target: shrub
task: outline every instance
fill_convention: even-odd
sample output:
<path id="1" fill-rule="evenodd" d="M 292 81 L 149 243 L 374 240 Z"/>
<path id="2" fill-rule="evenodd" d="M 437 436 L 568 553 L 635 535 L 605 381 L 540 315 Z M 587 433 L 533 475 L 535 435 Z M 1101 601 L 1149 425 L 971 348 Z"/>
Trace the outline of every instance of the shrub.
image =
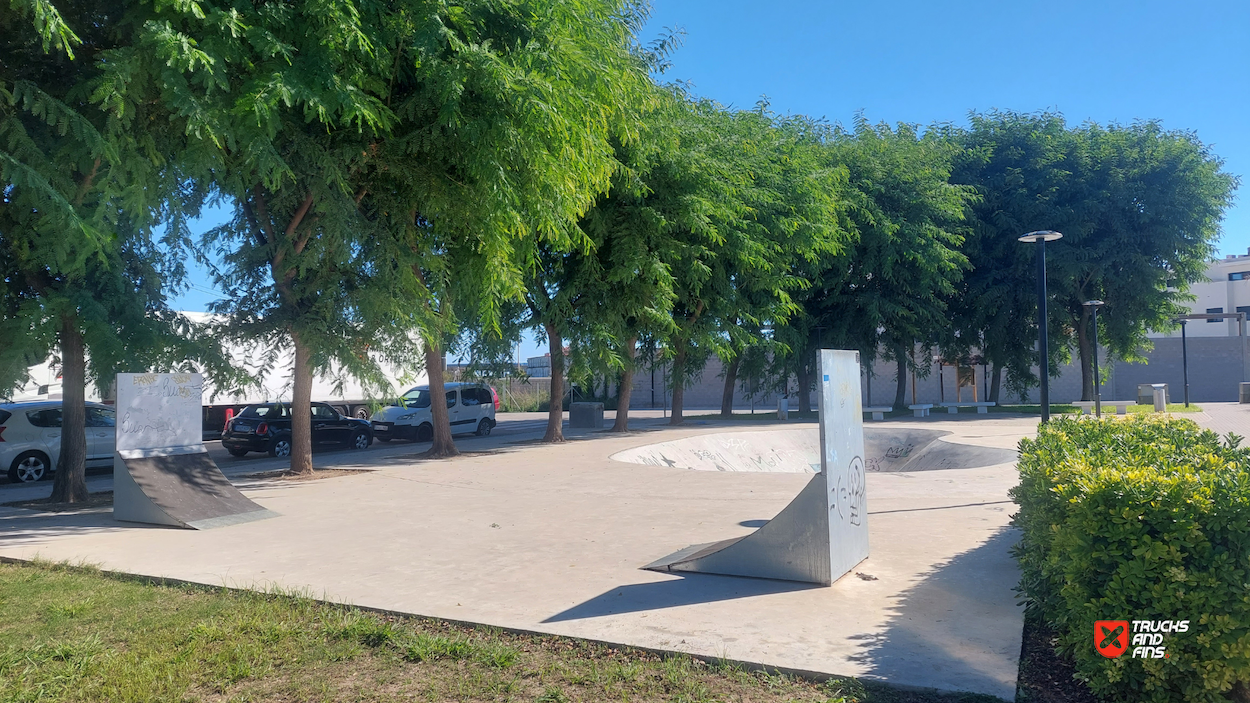
<path id="1" fill-rule="evenodd" d="M 1014 522 L 1023 532 L 1015 551 L 1022 570 L 1021 591 L 1028 607 L 1036 608 L 1060 635 L 1059 649 L 1074 660 L 1078 674 L 1096 694 L 1113 701 L 1204 701 L 1249 700 L 1250 684 L 1250 451 L 1237 447 L 1241 439 L 1233 434 L 1224 439 L 1189 420 L 1146 417 L 1103 421 L 1086 418 L 1056 418 L 1042 428 L 1036 440 L 1021 440 L 1019 467 L 1022 483 L 1011 492 L 1020 508 Z M 1092 645 L 1095 620 L 1189 620 L 1189 631 L 1165 636 L 1167 659 L 1132 658 L 1132 640 L 1128 654 L 1113 659 L 1105 658 Z"/>

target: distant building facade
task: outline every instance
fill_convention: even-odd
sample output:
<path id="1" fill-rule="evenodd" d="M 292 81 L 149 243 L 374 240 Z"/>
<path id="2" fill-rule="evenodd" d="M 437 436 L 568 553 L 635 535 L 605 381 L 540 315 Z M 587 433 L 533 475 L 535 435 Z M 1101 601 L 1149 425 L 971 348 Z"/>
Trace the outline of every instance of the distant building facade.
<path id="1" fill-rule="evenodd" d="M 1208 281 L 1192 284 L 1190 292 L 1196 299 L 1188 304 L 1192 313 L 1225 313 L 1244 312 L 1250 319 L 1250 249 L 1246 255 L 1230 255 L 1210 263 L 1207 273 Z M 1238 322 L 1234 318 L 1225 320 L 1191 321 L 1187 323 L 1186 337 L 1234 337 L 1239 335 Z M 1163 333 L 1152 333 L 1147 336 L 1157 338 L 1180 337 L 1180 330 Z"/>
<path id="2" fill-rule="evenodd" d="M 546 355 L 528 358 L 526 364 L 526 372 L 530 377 L 543 378 L 551 378 L 551 358 L 549 353 Z"/>

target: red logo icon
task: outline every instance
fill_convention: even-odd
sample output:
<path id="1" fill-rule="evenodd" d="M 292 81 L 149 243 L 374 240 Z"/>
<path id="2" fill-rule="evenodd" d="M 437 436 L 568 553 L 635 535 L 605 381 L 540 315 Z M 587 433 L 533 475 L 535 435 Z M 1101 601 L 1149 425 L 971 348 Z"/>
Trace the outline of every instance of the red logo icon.
<path id="1" fill-rule="evenodd" d="M 1119 657 L 1127 651 L 1129 640 L 1129 621 L 1100 621 L 1095 621 L 1094 630 L 1094 647 L 1103 657 L 1111 658 Z"/>

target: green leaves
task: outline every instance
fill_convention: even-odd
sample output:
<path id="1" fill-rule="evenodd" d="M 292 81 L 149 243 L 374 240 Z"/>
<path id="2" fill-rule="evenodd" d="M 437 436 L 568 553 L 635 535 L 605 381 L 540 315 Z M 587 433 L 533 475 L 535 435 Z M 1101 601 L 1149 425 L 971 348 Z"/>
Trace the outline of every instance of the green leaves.
<path id="1" fill-rule="evenodd" d="M 1074 348 L 1079 350 L 1090 390 L 1091 347 L 1088 312 L 1081 303 L 1095 298 L 1107 303 L 1099 314 L 1100 340 L 1116 356 L 1133 360 L 1147 344 L 1146 331 L 1170 329 L 1189 284 L 1201 280 L 1237 179 L 1222 171 L 1222 162 L 1191 133 L 1165 130 L 1155 122 L 1103 126 L 1092 123 L 1070 128 L 1058 113 L 992 112 L 972 115 L 970 129 L 945 128 L 943 137 L 960 149 L 952 181 L 976 188 L 978 196 L 969 206 L 970 231 L 964 250 L 973 266 L 956 301 L 956 317 L 965 341 L 979 344 L 992 364 L 1008 368 L 1019 391 L 1032 384 L 1032 340 L 1036 338 L 1036 294 L 1019 282 L 1036 280 L 1035 252 L 1014 240 L 1022 233 L 1040 229 L 1062 230 L 1064 238 L 1047 249 L 1048 285 L 1055 302 L 1051 305 L 1052 366 Z M 1179 285 L 1172 291 L 1165 285 L 1170 279 Z"/>
<path id="2" fill-rule="evenodd" d="M 1250 569 L 1250 453 L 1187 421 L 1144 417 L 1128 420 L 1054 419 L 1042 427 L 1036 440 L 1021 440 L 1021 484 L 1011 492 L 1021 508 L 1014 522 L 1023 532 L 1015 551 L 1022 568 L 1021 592 L 1062 634 L 1060 647 L 1070 653 L 1096 693 L 1113 701 L 1223 701 L 1233 683 L 1250 679 L 1250 603 L 1244 593 Z M 1167 636 L 1168 660 L 1106 659 L 1090 648 L 1089 634 L 1096 619 L 1190 620 L 1190 632 Z"/>
<path id="3" fill-rule="evenodd" d="M 70 59 L 74 59 L 73 46 L 79 45 L 82 41 L 73 31 L 50 0 L 10 0 L 10 8 L 19 15 L 29 17 L 36 34 L 41 42 L 43 52 L 47 53 L 53 49 L 63 53 Z"/>

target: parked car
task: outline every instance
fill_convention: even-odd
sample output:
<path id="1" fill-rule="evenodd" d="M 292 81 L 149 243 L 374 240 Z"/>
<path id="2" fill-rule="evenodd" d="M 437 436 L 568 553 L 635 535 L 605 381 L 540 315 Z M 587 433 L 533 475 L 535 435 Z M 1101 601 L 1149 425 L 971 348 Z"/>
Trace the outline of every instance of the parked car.
<path id="1" fill-rule="evenodd" d="M 400 398 L 398 403 L 380 409 L 371 418 L 374 434 L 380 441 L 386 442 L 392 439 L 406 439 L 416 441 L 428 441 L 432 439 L 433 425 L 431 410 L 431 394 L 428 386 L 419 386 L 411 389 Z M 447 383 L 444 387 L 452 434 L 472 433 L 482 436 L 489 435 L 496 424 L 495 417 L 496 408 L 494 393 L 487 385 L 474 383 Z"/>
<path id="2" fill-rule="evenodd" d="M 222 445 L 232 455 L 241 457 L 250 452 L 267 452 L 270 456 L 285 457 L 291 454 L 291 409 L 289 403 L 266 403 L 247 406 L 227 423 L 222 434 Z M 312 403 L 312 444 L 314 448 L 334 445 L 365 449 L 373 443 L 373 431 L 368 421 L 343 415 L 326 403 Z"/>
<path id="3" fill-rule="evenodd" d="M 11 482 L 33 482 L 51 477 L 59 458 L 62 421 L 62 402 L 58 400 L 0 404 L 0 468 L 6 468 Z M 86 465 L 88 469 L 112 468 L 115 442 L 115 413 L 112 407 L 89 402 L 86 406 Z"/>

